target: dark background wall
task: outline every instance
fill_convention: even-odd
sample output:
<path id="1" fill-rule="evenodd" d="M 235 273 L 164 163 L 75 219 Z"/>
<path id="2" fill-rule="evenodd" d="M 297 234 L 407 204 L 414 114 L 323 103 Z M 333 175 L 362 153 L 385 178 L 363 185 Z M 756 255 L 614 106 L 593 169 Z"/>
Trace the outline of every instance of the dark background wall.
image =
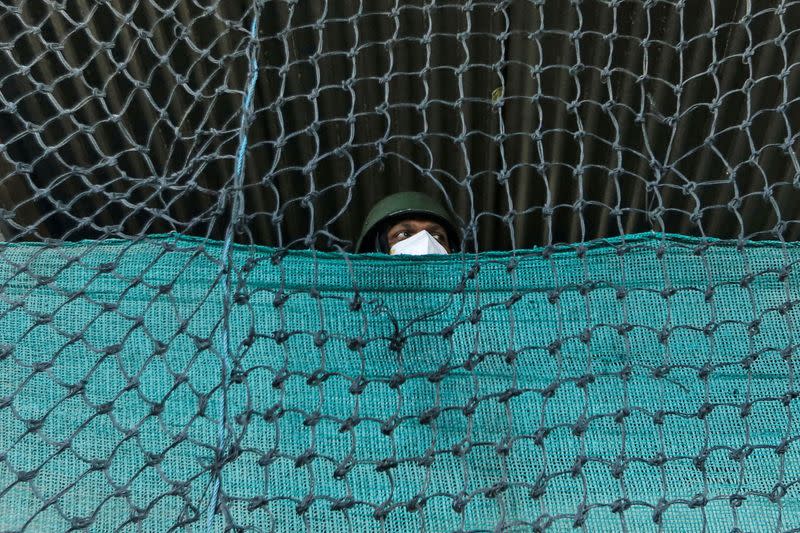
<path id="1" fill-rule="evenodd" d="M 480 249 L 503 249 L 653 230 L 700 235 L 798 240 L 800 168 L 797 158 L 800 74 L 800 2 L 704 0 L 668 1 L 568 0 L 485 2 L 354 0 L 239 2 L 115 0 L 97 4 L 77 1 L 31 0 L 0 7 L 0 202 L 5 239 L 96 238 L 172 231 L 221 238 L 230 220 L 234 166 L 247 79 L 251 21 L 258 17 L 257 81 L 244 170 L 244 214 L 237 224 L 239 242 L 299 246 L 348 246 L 373 202 L 389 193 L 409 189 L 425 190 L 446 202 L 477 235 Z"/>

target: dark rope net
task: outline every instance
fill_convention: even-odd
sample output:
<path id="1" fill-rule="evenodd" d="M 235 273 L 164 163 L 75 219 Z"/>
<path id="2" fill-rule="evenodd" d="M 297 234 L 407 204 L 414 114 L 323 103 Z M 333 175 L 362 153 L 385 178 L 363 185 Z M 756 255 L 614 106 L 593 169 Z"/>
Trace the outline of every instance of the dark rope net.
<path id="1" fill-rule="evenodd" d="M 107 2 L 25 0 L 0 6 L 0 531 L 135 530 L 486 531 L 547 530 L 800 530 L 800 477 L 794 365 L 800 187 L 796 129 L 800 123 L 800 2 L 687 0 L 331 1 L 114 0 Z M 445 204 L 460 221 L 461 253 L 422 258 L 349 254 L 368 209 L 381 197 L 401 190 L 425 191 Z"/>

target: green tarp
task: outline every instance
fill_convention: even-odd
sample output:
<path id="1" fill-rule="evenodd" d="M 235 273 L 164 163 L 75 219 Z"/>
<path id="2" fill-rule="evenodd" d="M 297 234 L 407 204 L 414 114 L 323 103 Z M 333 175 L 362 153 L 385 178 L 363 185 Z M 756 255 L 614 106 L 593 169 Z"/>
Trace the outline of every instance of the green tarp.
<path id="1" fill-rule="evenodd" d="M 770 531 L 800 528 L 800 470 L 794 357 L 799 247 L 775 243 L 737 244 L 654 234 L 644 234 L 578 246 L 465 256 L 419 257 L 362 256 L 233 246 L 228 264 L 223 243 L 175 235 L 59 244 L 9 244 L 0 253 L 0 531 L 65 531 L 71 527 L 99 531 L 223 530 L 227 526 L 249 531 L 454 531 L 528 531 L 532 529 L 606 531 Z"/>

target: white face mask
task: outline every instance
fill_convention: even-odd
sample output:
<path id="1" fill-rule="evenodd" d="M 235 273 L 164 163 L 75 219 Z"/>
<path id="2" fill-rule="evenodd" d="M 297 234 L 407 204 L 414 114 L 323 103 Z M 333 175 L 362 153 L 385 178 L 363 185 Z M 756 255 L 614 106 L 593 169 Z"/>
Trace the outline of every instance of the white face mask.
<path id="1" fill-rule="evenodd" d="M 439 254 L 448 254 L 447 250 L 429 233 L 425 229 L 395 244 L 391 248 L 389 253 L 393 255 L 398 254 L 416 255 Z"/>

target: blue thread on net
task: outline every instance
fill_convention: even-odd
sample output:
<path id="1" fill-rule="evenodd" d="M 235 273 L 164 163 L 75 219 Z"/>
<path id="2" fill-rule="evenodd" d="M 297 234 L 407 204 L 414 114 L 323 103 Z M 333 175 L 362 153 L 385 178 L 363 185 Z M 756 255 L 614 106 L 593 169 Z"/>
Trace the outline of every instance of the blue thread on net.
<path id="1" fill-rule="evenodd" d="M 242 206 L 242 184 L 244 173 L 244 161 L 247 151 L 248 128 L 253 111 L 253 99 L 258 79 L 258 24 L 262 2 L 257 0 L 254 5 L 254 12 L 250 30 L 250 42 L 248 46 L 249 69 L 248 73 L 247 90 L 242 107 L 242 114 L 239 129 L 239 141 L 233 179 L 233 199 L 231 219 L 227 227 L 222 254 L 225 277 L 224 306 L 224 324 L 222 330 L 222 371 L 221 380 L 223 400 L 220 404 L 217 447 L 220 455 L 225 445 L 225 432 L 227 403 L 226 394 L 226 383 L 228 371 L 232 364 L 229 328 L 229 313 L 232 296 L 231 289 L 231 275 L 233 267 L 233 259 L 231 254 L 235 225 L 241 216 Z M 207 512 L 206 529 L 212 531 L 213 516 L 217 503 L 223 465 L 220 465 L 214 476 Z"/>

